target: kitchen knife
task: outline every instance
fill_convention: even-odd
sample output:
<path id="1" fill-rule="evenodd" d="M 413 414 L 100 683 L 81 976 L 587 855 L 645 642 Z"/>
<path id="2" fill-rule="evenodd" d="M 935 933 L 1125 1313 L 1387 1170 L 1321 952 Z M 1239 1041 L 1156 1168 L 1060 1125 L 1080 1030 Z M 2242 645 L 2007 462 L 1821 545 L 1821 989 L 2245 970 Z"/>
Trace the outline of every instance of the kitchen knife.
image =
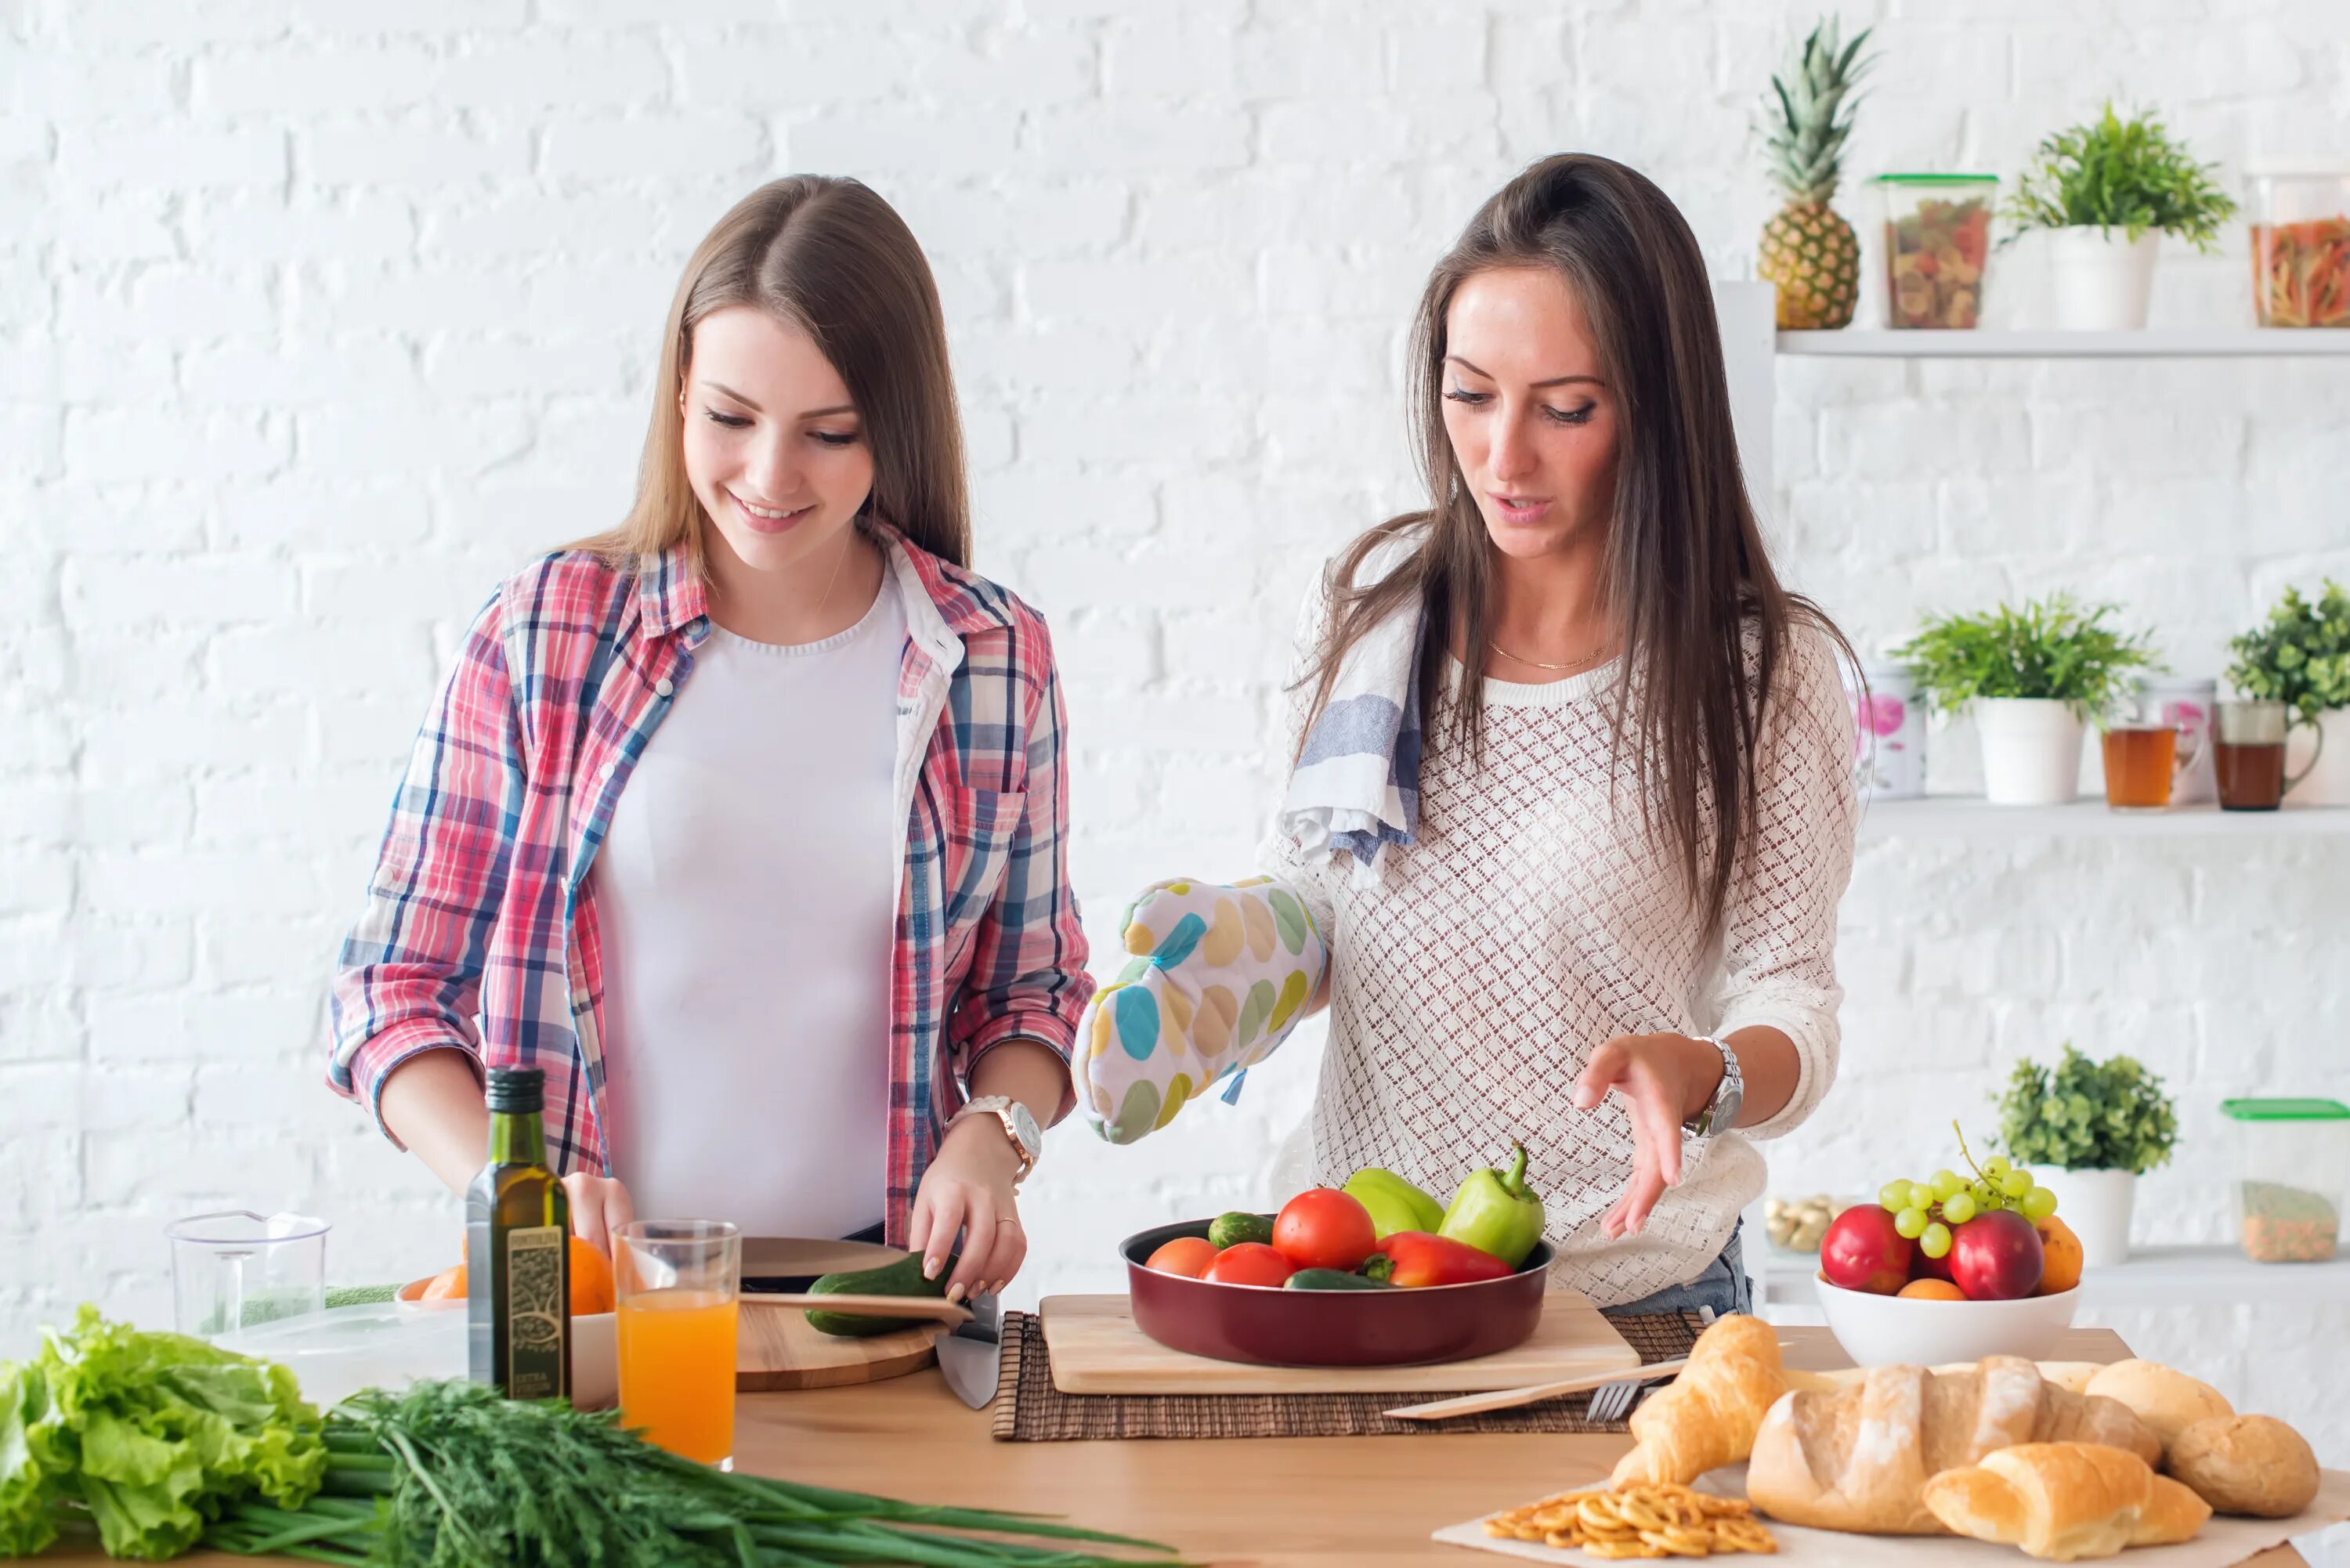
<path id="1" fill-rule="evenodd" d="M 742 1243 L 742 1274 L 744 1281 L 793 1280 L 806 1282 L 828 1273 L 879 1267 L 902 1261 L 908 1254 L 902 1251 L 868 1242 L 804 1238 L 745 1237 Z"/>
<path id="2" fill-rule="evenodd" d="M 972 1298 L 972 1317 L 936 1341 L 934 1346 L 942 1376 L 957 1396 L 974 1410 L 984 1407 L 998 1392 L 1001 1355 L 1000 1305 L 993 1293 Z"/>

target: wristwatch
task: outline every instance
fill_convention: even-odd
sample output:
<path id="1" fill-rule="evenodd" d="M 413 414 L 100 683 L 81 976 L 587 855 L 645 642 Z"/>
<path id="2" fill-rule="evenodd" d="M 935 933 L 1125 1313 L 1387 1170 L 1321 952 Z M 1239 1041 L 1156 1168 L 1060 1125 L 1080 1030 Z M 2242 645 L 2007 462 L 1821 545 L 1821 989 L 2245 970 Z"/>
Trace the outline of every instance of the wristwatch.
<path id="1" fill-rule="evenodd" d="M 1724 1066 L 1723 1075 L 1711 1099 L 1697 1115 L 1684 1123 L 1685 1127 L 1697 1137 L 1709 1137 L 1734 1127 L 1742 1106 L 1743 1093 L 1742 1076 L 1736 1054 L 1725 1040 L 1716 1037 L 1700 1037 L 1721 1054 Z"/>
<path id="2" fill-rule="evenodd" d="M 1042 1154 L 1042 1130 L 1025 1105 L 1006 1096 L 977 1096 L 966 1102 L 949 1122 L 949 1128 L 970 1116 L 992 1116 L 999 1121 L 1021 1164 L 1014 1183 L 1025 1180 Z"/>

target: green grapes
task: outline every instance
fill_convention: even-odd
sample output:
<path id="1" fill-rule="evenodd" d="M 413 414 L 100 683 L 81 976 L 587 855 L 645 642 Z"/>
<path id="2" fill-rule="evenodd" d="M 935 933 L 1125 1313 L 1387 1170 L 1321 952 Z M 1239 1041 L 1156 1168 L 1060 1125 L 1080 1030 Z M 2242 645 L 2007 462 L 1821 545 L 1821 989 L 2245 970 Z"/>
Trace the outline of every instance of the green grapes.
<path id="1" fill-rule="evenodd" d="M 1977 1212 L 1976 1200 L 1970 1193 L 1961 1192 L 1947 1199 L 1940 1206 L 1943 1220 L 1953 1225 L 1962 1224 L 1974 1218 Z"/>
<path id="2" fill-rule="evenodd" d="M 1952 1244 L 1951 1233 L 1945 1225 L 1938 1221 L 1928 1224 L 1918 1240 L 1918 1246 L 1928 1258 L 1938 1261 L 1949 1254 Z"/>
<path id="3" fill-rule="evenodd" d="M 2002 1193 L 2008 1198 L 2020 1199 L 2025 1197 L 2034 1185 L 2033 1173 L 2027 1169 L 2012 1169 L 2000 1179 L 1999 1187 Z"/>
<path id="4" fill-rule="evenodd" d="M 2057 1207 L 2057 1197 L 2052 1190 L 2041 1186 L 2033 1186 L 2021 1198 L 2021 1210 L 2025 1218 L 2035 1224 L 2054 1214 Z"/>
<path id="5" fill-rule="evenodd" d="M 1894 1223 L 1898 1234 L 1906 1239 L 1916 1240 L 1927 1230 L 1930 1218 L 1925 1210 L 1917 1208 L 1905 1208 L 1897 1212 Z"/>
<path id="6" fill-rule="evenodd" d="M 1878 1196 L 1879 1205 L 1888 1211 L 1898 1213 L 1909 1207 L 1911 1184 L 1906 1180 L 1896 1179 L 1882 1188 Z"/>
<path id="7" fill-rule="evenodd" d="M 1984 1176 L 1990 1179 L 1995 1181 L 2002 1178 L 2012 1168 L 2010 1161 L 2004 1157 L 1993 1156 L 1984 1163 L 1982 1168 Z"/>
<path id="8" fill-rule="evenodd" d="M 1947 1199 L 1966 1189 L 1967 1183 L 1952 1171 L 1943 1168 L 1936 1172 L 1931 1179 L 1931 1189 L 1937 1199 Z"/>

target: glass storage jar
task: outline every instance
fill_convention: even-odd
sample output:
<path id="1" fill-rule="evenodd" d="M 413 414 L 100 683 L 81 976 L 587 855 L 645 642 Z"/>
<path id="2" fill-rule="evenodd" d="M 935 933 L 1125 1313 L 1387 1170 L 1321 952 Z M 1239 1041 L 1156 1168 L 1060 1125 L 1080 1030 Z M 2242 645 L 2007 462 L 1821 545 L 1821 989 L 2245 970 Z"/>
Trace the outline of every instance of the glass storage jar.
<path id="1" fill-rule="evenodd" d="M 1960 173 L 1887 173 L 1873 180 L 1882 207 L 1888 327 L 1898 329 L 1969 329 L 1978 326 L 1989 259 L 1991 227 L 1998 182 L 1996 175 Z"/>
<path id="2" fill-rule="evenodd" d="M 2221 1109 L 2233 1121 L 2238 1136 L 2238 1201 L 2242 1248 L 2248 1257 L 2262 1262 L 2324 1262 L 2336 1255 L 2343 1204 L 2350 1192 L 2350 1107 L 2332 1099 L 2257 1098 L 2223 1100 Z"/>
<path id="3" fill-rule="evenodd" d="M 2248 204 L 2256 318 L 2262 327 L 2350 327 L 2350 161 L 2266 166 L 2250 173 Z"/>

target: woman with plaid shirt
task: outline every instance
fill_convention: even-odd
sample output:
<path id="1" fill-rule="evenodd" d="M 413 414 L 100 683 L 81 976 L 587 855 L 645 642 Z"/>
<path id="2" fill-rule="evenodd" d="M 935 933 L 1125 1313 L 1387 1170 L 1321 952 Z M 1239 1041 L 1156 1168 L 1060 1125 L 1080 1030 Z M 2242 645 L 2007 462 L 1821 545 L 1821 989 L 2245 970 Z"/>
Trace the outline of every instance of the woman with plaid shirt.
<path id="1" fill-rule="evenodd" d="M 618 528 L 536 561 L 504 583 L 473 624 L 399 789 L 365 910 L 343 947 L 332 989 L 332 1085 L 460 1192 L 486 1150 L 485 1065 L 545 1069 L 548 1159 L 570 1192 L 575 1229 L 599 1246 L 639 1208 L 734 1220 L 751 1233 L 868 1233 L 923 1253 L 934 1276 L 963 1232 L 951 1294 L 1002 1286 L 1026 1255 L 1015 1199 L 1047 1124 L 1074 1106 L 1067 1057 L 1093 982 L 1066 868 L 1064 712 L 1045 624 L 1027 605 L 971 572 L 962 448 L 936 287 L 914 238 L 886 202 L 857 182 L 797 176 L 764 186 L 725 215 L 691 257 L 670 312 L 655 406 L 632 513 Z"/>

